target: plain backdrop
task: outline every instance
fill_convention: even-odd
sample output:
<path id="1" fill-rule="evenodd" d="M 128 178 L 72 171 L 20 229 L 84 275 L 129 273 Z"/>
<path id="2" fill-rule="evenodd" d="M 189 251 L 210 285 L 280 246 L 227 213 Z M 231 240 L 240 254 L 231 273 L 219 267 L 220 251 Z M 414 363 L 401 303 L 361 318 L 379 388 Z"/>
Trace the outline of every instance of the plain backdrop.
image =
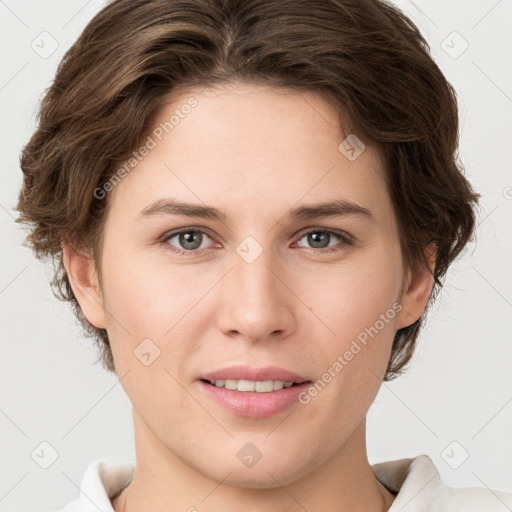
<path id="1" fill-rule="evenodd" d="M 512 103 L 511 39 L 512 7 L 511 0 L 403 0 L 396 3 L 414 20 L 431 45 L 432 55 L 458 93 L 460 108 L 460 156 L 470 180 L 483 197 L 476 242 L 451 266 L 444 287 L 421 336 L 418 350 L 407 374 L 390 383 L 384 383 L 368 415 L 368 446 L 370 463 L 425 454 L 430 455 L 447 484 L 458 487 L 483 487 L 512 492 L 512 271 L 512 171 L 511 133 Z M 0 0 L 1 187 L 0 192 L 1 259 L 0 270 L 1 332 L 1 393 L 0 412 L 1 442 L 0 511 L 5 512 L 39 512 L 57 510 L 78 496 L 78 487 L 87 464 L 94 459 L 135 460 L 130 403 L 118 381 L 95 363 L 97 352 L 80 331 L 67 305 L 56 300 L 50 290 L 51 265 L 38 261 L 22 243 L 25 233 L 14 221 L 16 199 L 22 178 L 18 155 L 35 127 L 35 114 L 43 92 L 50 84 L 60 59 L 90 19 L 104 4 L 98 0 L 36 1 Z"/>

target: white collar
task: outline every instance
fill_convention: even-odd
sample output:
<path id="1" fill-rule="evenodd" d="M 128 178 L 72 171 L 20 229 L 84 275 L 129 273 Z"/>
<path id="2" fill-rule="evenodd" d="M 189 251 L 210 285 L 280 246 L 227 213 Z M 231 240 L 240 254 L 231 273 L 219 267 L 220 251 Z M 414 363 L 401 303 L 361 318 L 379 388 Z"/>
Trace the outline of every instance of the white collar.
<path id="1" fill-rule="evenodd" d="M 378 480 L 389 490 L 397 495 L 388 512 L 425 512 L 433 510 L 437 512 L 504 512 L 507 507 L 512 511 L 512 494 L 484 488 L 453 488 L 443 484 L 438 471 L 430 457 L 426 455 L 420 455 L 414 458 L 407 458 L 374 464 L 372 468 Z M 80 497 L 69 504 L 59 512 L 114 512 L 110 499 L 118 495 L 132 480 L 135 470 L 135 463 L 95 460 L 89 464 L 82 479 Z"/>
<path id="2" fill-rule="evenodd" d="M 393 493 L 398 493 L 388 512 L 425 512 L 429 511 L 444 512 L 504 512 L 508 509 L 512 511 L 512 494 L 485 488 L 474 488 L 470 487 L 458 488 L 450 487 L 443 483 L 438 470 L 428 455 L 420 455 L 414 458 L 408 458 L 374 464 L 372 468 L 378 480 Z"/>

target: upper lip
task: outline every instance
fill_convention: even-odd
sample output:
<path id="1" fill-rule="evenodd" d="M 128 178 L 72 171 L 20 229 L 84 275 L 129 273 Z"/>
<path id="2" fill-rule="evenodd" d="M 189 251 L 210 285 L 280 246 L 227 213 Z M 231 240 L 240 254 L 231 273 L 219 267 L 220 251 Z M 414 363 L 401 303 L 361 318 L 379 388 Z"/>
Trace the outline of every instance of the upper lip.
<path id="1" fill-rule="evenodd" d="M 200 376 L 199 379 L 206 380 L 213 382 L 217 380 L 249 380 L 254 381 L 279 380 L 287 382 L 302 383 L 308 381 L 306 378 L 293 372 L 276 366 L 256 367 L 252 368 L 244 365 L 232 366 L 212 371 Z"/>

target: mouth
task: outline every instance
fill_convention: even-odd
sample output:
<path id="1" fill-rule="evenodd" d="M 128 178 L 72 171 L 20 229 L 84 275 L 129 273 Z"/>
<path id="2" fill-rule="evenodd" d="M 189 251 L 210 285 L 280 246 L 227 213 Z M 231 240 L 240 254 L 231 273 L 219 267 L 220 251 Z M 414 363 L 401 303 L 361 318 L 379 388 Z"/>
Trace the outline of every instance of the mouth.
<path id="1" fill-rule="evenodd" d="M 258 381 L 242 379 L 238 380 L 232 379 L 218 379 L 214 380 L 200 379 L 202 382 L 218 388 L 224 388 L 230 390 L 242 392 L 246 392 L 267 393 L 280 390 L 286 388 L 294 387 L 309 381 L 298 382 L 278 380 L 272 380 Z"/>
<path id="2" fill-rule="evenodd" d="M 307 378 L 292 371 L 277 366 L 251 367 L 244 365 L 237 365 L 215 370 L 199 376 L 200 380 L 207 382 L 218 387 L 225 387 L 228 389 L 237 389 L 241 391 L 254 391 L 263 390 L 272 391 L 275 384 L 277 386 L 277 390 L 283 387 L 290 387 L 294 384 L 301 384 L 309 380 Z M 258 389 L 252 389 L 253 383 L 257 384 Z M 272 383 L 272 390 L 270 387 L 270 380 Z M 240 384 L 241 389 L 237 388 Z"/>
<path id="3" fill-rule="evenodd" d="M 287 410 L 299 401 L 299 397 L 313 382 L 296 373 L 277 367 L 267 366 L 269 367 L 252 368 L 245 366 L 233 366 L 201 375 L 198 379 L 201 388 L 207 397 L 224 409 L 235 415 L 253 419 L 267 418 Z"/>

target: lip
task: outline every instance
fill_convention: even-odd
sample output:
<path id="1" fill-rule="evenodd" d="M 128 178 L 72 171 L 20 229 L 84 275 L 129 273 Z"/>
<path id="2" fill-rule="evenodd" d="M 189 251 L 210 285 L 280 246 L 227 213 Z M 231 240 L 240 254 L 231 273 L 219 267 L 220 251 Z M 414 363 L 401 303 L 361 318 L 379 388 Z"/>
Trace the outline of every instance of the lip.
<path id="1" fill-rule="evenodd" d="M 253 368 L 243 365 L 232 366 L 212 371 L 202 375 L 198 379 L 201 388 L 207 396 L 237 416 L 256 419 L 267 418 L 289 409 L 293 404 L 298 402 L 298 396 L 309 387 L 311 381 L 303 376 L 291 371 L 275 366 Z M 218 387 L 205 381 L 227 380 L 225 379 L 258 381 L 277 380 L 296 383 L 296 385 L 271 392 L 245 392 Z"/>
<path id="2" fill-rule="evenodd" d="M 310 380 L 305 377 L 288 370 L 275 366 L 270 366 L 253 368 L 243 365 L 233 366 L 220 369 L 201 375 L 198 380 L 206 380 L 210 381 L 231 379 L 234 380 L 248 380 L 255 381 L 278 380 L 286 381 L 301 384 Z"/>
<path id="3" fill-rule="evenodd" d="M 244 392 L 218 387 L 204 381 L 199 381 L 200 386 L 207 396 L 226 409 L 235 415 L 255 419 L 261 419 L 270 417 L 285 411 L 293 405 L 298 403 L 300 394 L 306 390 L 310 386 L 311 382 L 307 381 L 297 385 L 275 391 L 261 393 L 259 392 Z"/>

